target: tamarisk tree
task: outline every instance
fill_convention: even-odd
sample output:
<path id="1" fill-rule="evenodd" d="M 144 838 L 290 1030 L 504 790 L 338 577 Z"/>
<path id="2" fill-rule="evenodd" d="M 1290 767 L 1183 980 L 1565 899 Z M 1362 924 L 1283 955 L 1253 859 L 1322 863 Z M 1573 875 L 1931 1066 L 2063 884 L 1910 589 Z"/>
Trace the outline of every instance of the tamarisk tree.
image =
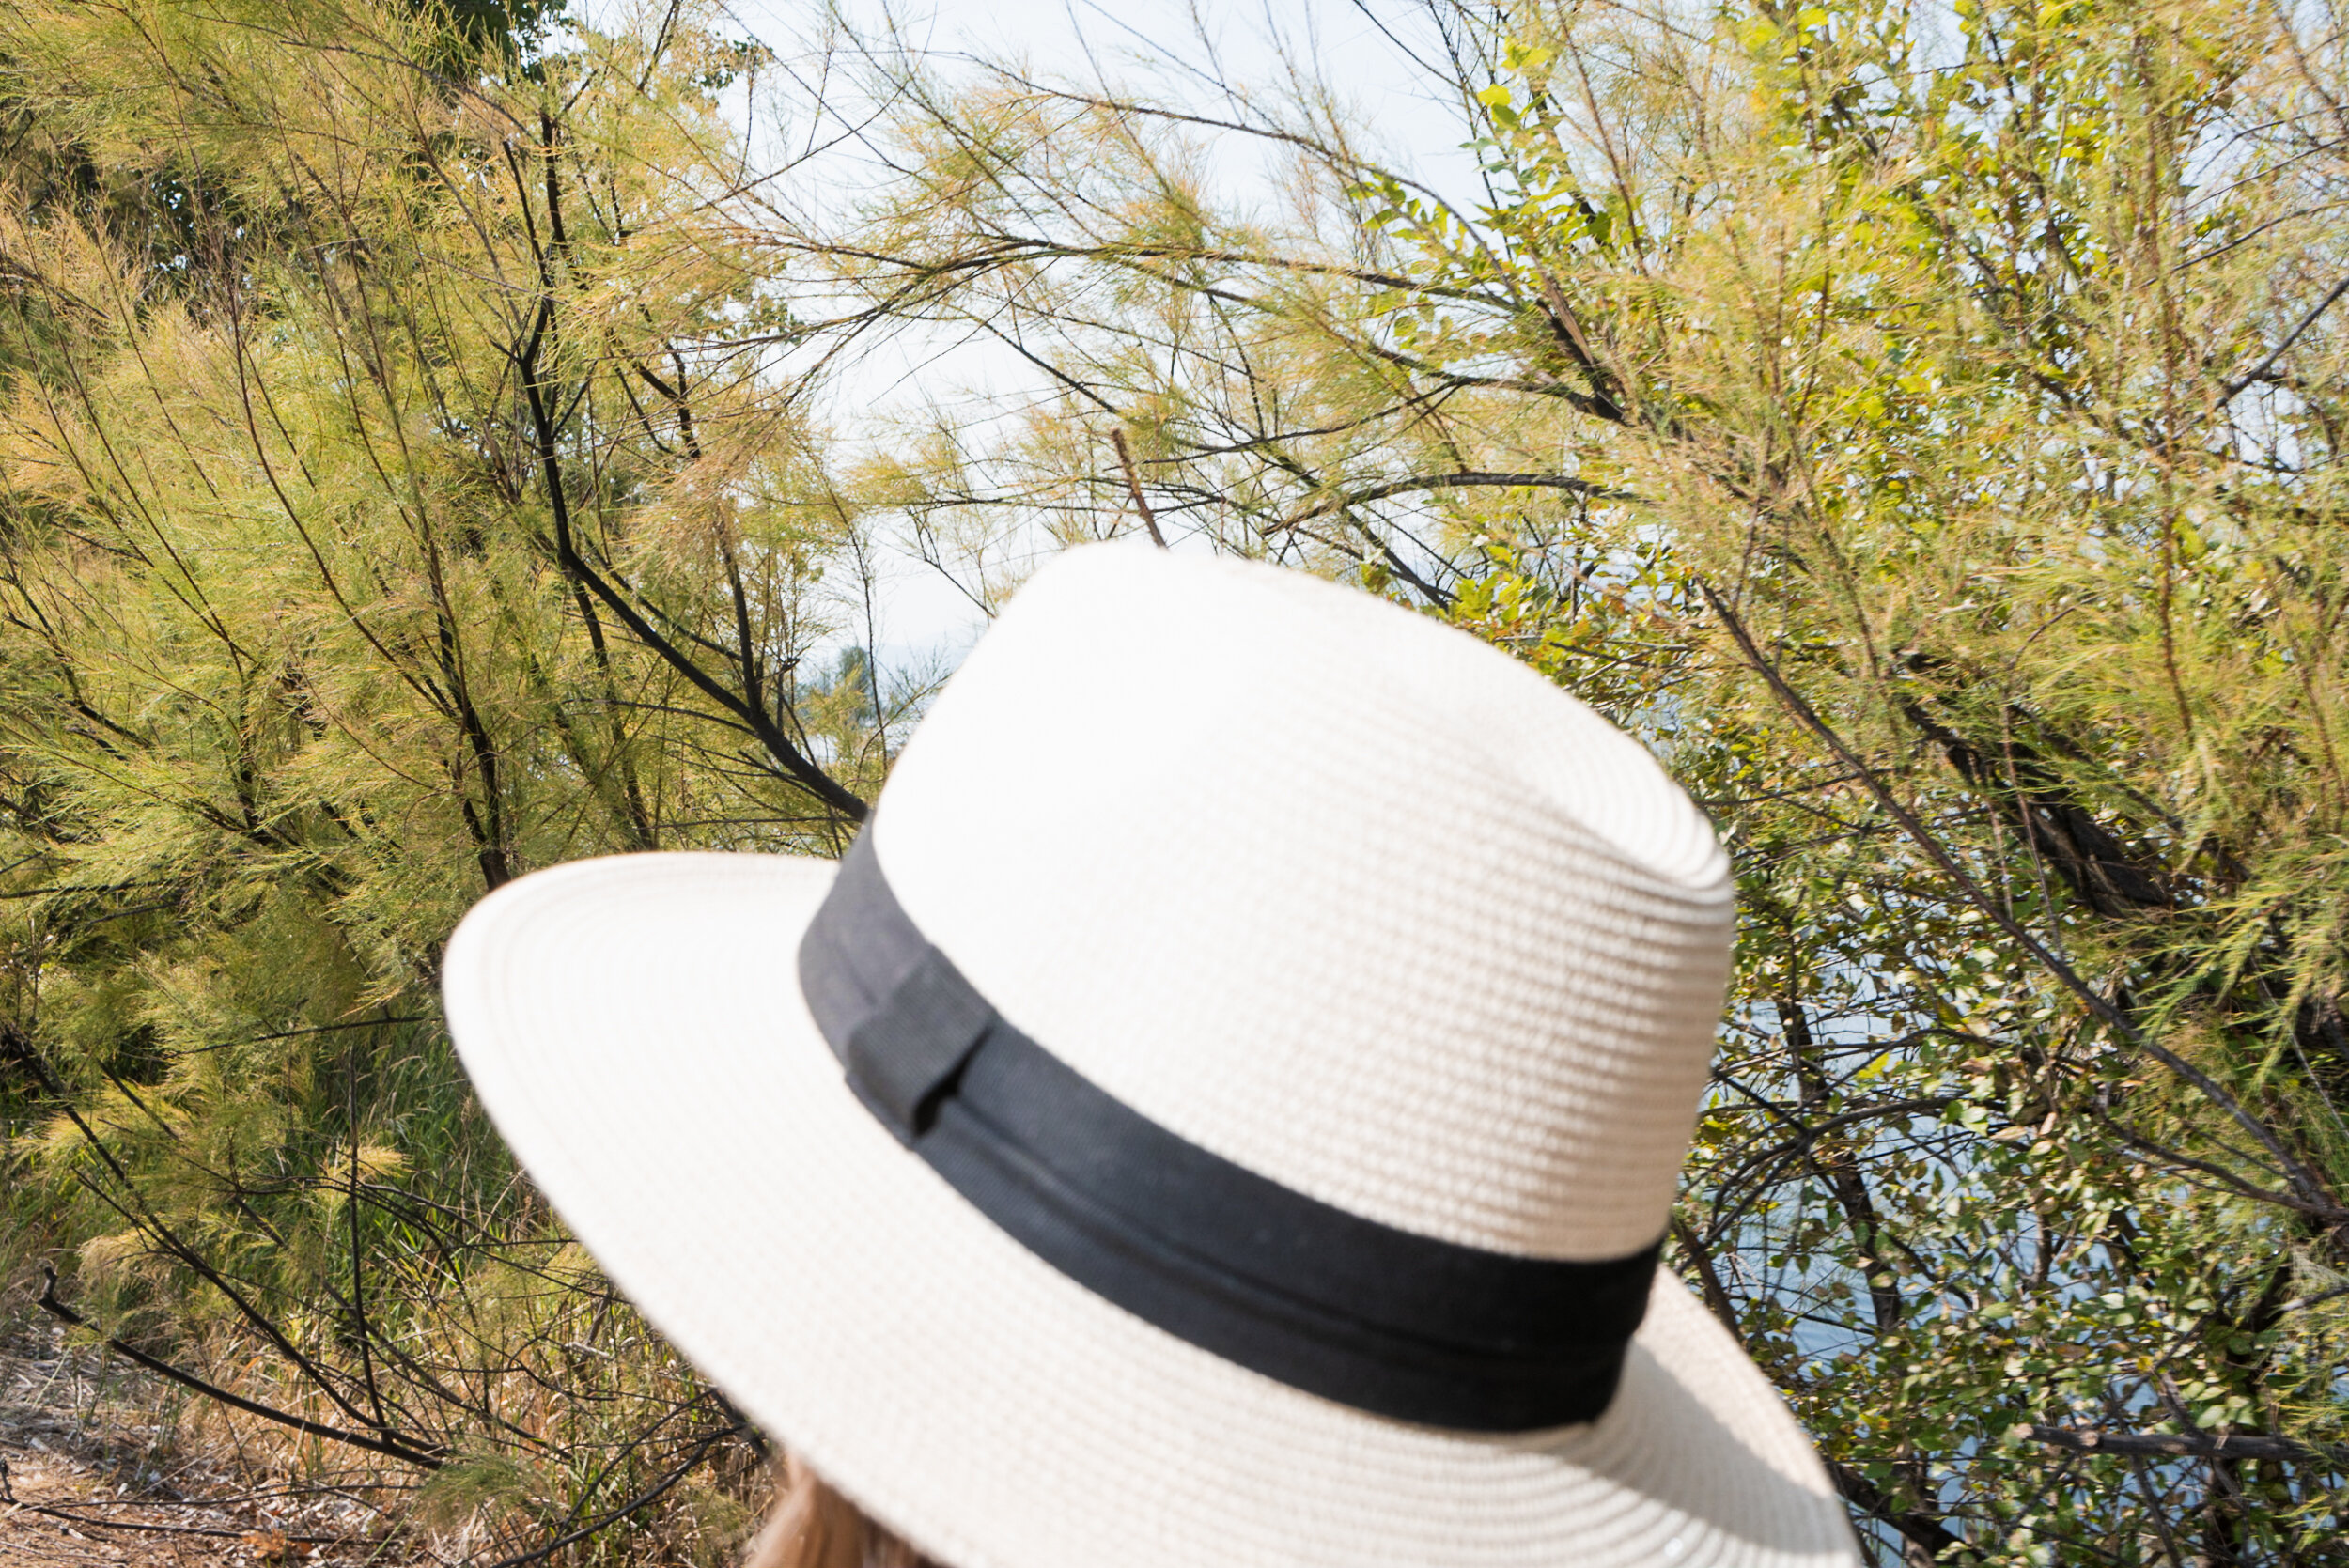
<path id="1" fill-rule="evenodd" d="M 1456 8 L 1439 2 L 1395 23 L 1471 138 L 1484 187 L 1463 195 L 1382 163 L 1302 58 L 1289 97 L 1188 97 L 873 57 L 898 95 L 894 183 L 852 235 L 777 229 L 770 242 L 867 301 L 865 317 L 972 334 L 1040 369 L 1033 400 L 980 440 L 949 404 L 901 437 L 884 478 L 916 537 L 979 588 L 1021 529 L 1074 539 L 1150 522 L 1173 540 L 1339 572 L 1492 639 L 1643 733 L 1719 819 L 1743 877 L 1739 990 L 1674 1233 L 1673 1262 L 1791 1393 L 1881 1561 L 2304 1564 L 2344 1560 L 2349 1320 L 2349 1038 L 2341 1015 L 2349 911 L 2349 635 L 2341 433 L 2349 404 L 2349 60 L 2329 8 L 1881 1 L 1706 8 L 1555 0 Z M 1292 183 L 1249 209 L 1208 180 L 1233 138 L 1275 153 Z"/>
<path id="2" fill-rule="evenodd" d="M 1070 84 L 846 41 L 804 59 L 733 42 L 682 6 L 609 34 L 463 26 L 405 8 L 34 3 L 0 23 L 8 195 L 0 240 L 0 739 L 14 1256 L 69 1263 L 46 1300 L 324 1453 L 430 1472 L 427 1497 L 526 1542 L 723 1539 L 733 1425 L 567 1250 L 467 1106 L 432 1014 L 437 946 L 471 898 L 534 865 L 608 849 L 710 846 L 833 850 L 855 827 L 913 693 L 834 655 L 869 529 L 890 526 L 988 606 L 1042 549 L 1128 531 L 1345 577 L 1492 640 L 1643 735 L 1719 821 L 1743 878 L 1738 983 L 1669 1258 L 1792 1396 L 1880 1562 L 2305 1565 L 2342 1561 L 2349 1461 L 2349 1068 L 2341 420 L 2349 409 L 2349 56 L 2326 5 L 1529 0 L 1380 10 L 1477 155 L 1475 190 L 1417 181 L 1299 57 L 1282 94 Z M 869 399 L 824 401 L 830 371 L 889 341 L 982 344 L 993 392 L 881 418 Z M 851 156 L 814 207 L 743 108 L 797 115 L 792 147 Z M 1278 190 L 1220 184 L 1235 145 L 1268 152 Z"/>
<path id="3" fill-rule="evenodd" d="M 832 484 L 797 379 L 770 374 L 789 315 L 741 254 L 742 130 L 723 104 L 764 57 L 677 8 L 634 32 L 549 31 L 537 8 L 35 2 L 0 15 L 0 1109 L 7 1120 L 8 1266 L 21 1293 L 176 1383 L 196 1421 L 235 1421 L 248 1452 L 391 1491 L 430 1475 L 424 1523 L 473 1524 L 476 1550 L 587 1542 L 622 1522 L 672 1550 L 715 1553 L 739 1532 L 748 1494 L 708 1477 L 749 1463 L 739 1426 L 616 1300 L 524 1189 L 469 1098 L 436 1019 L 438 955 L 469 903 L 535 866 L 598 852 L 723 846 L 835 851 L 879 781 L 884 691 L 820 676 L 808 655 L 849 638 L 857 513 Z"/>

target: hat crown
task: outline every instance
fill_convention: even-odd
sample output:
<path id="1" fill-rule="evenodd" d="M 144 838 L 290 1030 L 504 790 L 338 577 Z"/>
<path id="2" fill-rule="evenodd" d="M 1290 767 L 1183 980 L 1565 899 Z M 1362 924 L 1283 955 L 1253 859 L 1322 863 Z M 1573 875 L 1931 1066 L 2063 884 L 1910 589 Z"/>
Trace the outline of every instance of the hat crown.
<path id="1" fill-rule="evenodd" d="M 897 765 L 872 829 L 881 866 L 908 916 L 1004 1017 L 1107 1093 L 1187 1140 L 1307 1195 L 1402 1229 L 1490 1250 L 1564 1259 L 1617 1258 L 1651 1244 L 1663 1231 L 1720 1014 L 1734 910 L 1727 862 L 1706 821 L 1643 748 L 1568 693 L 1474 638 L 1368 596 L 1269 566 L 1169 554 L 1137 543 L 1082 548 L 1055 558 L 1022 589 L 940 695 Z"/>

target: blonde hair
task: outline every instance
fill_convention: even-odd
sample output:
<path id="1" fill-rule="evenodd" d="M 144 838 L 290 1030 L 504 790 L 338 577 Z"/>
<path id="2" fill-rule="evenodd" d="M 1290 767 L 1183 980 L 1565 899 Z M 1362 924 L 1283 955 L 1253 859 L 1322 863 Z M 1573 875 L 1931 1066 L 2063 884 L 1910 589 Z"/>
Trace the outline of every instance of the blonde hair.
<path id="1" fill-rule="evenodd" d="M 826 1483 L 801 1460 L 786 1455 L 776 1462 L 776 1495 L 768 1518 L 748 1550 L 742 1568 L 940 1568 Z"/>

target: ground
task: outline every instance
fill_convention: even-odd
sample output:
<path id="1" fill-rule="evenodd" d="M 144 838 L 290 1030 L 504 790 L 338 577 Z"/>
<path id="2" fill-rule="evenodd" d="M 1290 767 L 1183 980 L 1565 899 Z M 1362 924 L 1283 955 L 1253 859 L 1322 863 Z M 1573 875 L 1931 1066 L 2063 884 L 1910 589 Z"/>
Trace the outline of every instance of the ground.
<path id="1" fill-rule="evenodd" d="M 0 1568 L 89 1564 L 117 1568 L 283 1568 L 368 1563 L 382 1568 L 414 1560 L 370 1539 L 373 1512 L 314 1479 L 293 1485 L 272 1476 L 239 1476 L 217 1456 L 192 1457 L 174 1440 L 166 1398 L 85 1353 L 67 1353 L 51 1337 L 37 1331 L 0 1341 Z"/>

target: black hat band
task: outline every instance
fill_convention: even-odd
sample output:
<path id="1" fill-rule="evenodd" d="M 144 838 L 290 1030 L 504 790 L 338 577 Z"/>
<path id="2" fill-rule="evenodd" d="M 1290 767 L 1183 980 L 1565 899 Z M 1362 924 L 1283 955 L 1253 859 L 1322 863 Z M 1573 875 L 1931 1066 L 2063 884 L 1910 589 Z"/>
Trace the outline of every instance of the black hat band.
<path id="1" fill-rule="evenodd" d="M 1376 1415 L 1464 1431 L 1522 1432 L 1595 1420 L 1612 1400 L 1626 1347 L 1643 1316 L 1661 1242 L 1622 1259 L 1579 1263 L 1500 1253 L 1399 1230 L 1299 1193 L 1176 1136 L 1099 1089 L 1003 1018 L 904 914 L 864 835 L 850 848 L 799 951 L 804 998 L 860 1100 L 903 1142 L 1000 1228 L 1078 1283 L 1180 1339 L 1290 1386 Z"/>

